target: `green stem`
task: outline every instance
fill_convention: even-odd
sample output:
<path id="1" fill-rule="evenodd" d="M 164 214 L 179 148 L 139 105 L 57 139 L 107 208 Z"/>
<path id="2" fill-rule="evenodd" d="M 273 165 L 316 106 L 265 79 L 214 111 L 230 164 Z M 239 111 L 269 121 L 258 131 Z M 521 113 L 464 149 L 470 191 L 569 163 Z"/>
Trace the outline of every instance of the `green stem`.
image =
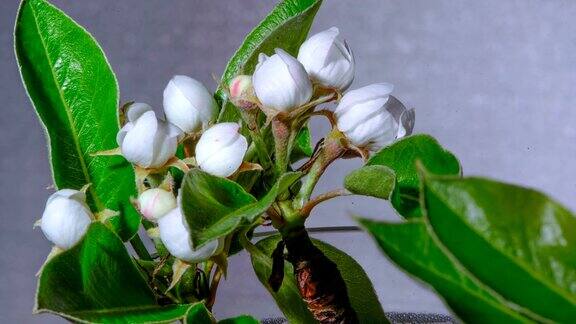
<path id="1" fill-rule="evenodd" d="M 140 237 L 137 233 L 130 241 L 131 244 L 138 257 L 144 260 L 150 261 L 153 260 Z"/>
<path id="2" fill-rule="evenodd" d="M 262 167 L 267 170 L 272 166 L 272 162 L 267 150 L 266 145 L 259 131 L 250 131 L 250 132 L 258 159 Z"/>
<path id="3" fill-rule="evenodd" d="M 286 172 L 289 163 L 288 159 L 289 151 L 289 143 L 290 135 L 291 131 L 286 121 L 280 120 L 275 118 L 272 122 L 272 127 L 275 143 L 275 169 L 277 178 Z"/>

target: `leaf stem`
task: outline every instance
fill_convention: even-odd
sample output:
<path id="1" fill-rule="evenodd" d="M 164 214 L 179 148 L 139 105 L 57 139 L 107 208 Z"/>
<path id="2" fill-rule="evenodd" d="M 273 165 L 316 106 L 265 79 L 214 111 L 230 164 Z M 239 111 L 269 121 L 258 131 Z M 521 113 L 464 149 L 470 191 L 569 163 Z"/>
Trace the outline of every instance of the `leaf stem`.
<path id="1" fill-rule="evenodd" d="M 308 217 L 313 208 L 319 204 L 330 199 L 341 196 L 345 196 L 352 195 L 352 193 L 345 189 L 337 189 L 319 195 L 314 198 L 310 200 L 301 208 L 300 213 L 303 217 Z"/>

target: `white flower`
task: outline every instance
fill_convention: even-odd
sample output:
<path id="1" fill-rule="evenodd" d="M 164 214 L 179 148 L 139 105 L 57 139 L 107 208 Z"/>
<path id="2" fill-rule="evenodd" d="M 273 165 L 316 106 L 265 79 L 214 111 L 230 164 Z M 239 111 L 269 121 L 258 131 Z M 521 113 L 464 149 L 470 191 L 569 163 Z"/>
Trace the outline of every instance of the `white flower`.
<path id="1" fill-rule="evenodd" d="M 86 198 L 84 193 L 80 191 L 69 189 L 62 189 L 53 194 L 48 198 L 44 212 L 42 216 L 40 227 L 47 238 L 58 247 L 62 249 L 69 249 L 81 240 L 90 225 L 92 216 L 90 210 L 85 201 Z"/>
<path id="2" fill-rule="evenodd" d="M 151 221 L 156 221 L 173 209 L 177 206 L 176 198 L 174 196 L 170 191 L 159 188 L 153 188 L 145 191 L 139 195 L 138 200 L 139 209 L 144 217 Z"/>
<path id="3" fill-rule="evenodd" d="M 343 132 L 351 143 L 356 146 L 362 148 L 366 148 L 372 151 L 376 151 L 395 140 L 398 135 L 399 123 L 389 111 L 386 106 L 389 99 L 389 95 L 393 89 L 393 85 L 386 83 L 374 84 L 350 91 L 344 95 L 336 109 L 337 125 L 338 129 Z"/>
<path id="4" fill-rule="evenodd" d="M 298 61 L 300 61 L 308 73 L 310 78 L 326 88 L 345 90 L 349 87 L 354 78 L 355 64 L 353 54 L 345 41 L 340 37 L 338 28 L 334 27 L 316 34 L 311 37 L 301 45 L 298 55 Z"/>
<path id="5" fill-rule="evenodd" d="M 216 119 L 218 112 L 218 107 L 213 97 L 203 84 L 196 80 L 187 76 L 177 75 L 170 80 L 163 93 L 163 104 L 166 117 L 169 122 L 177 126 L 183 131 L 187 133 L 197 132 L 207 127 L 210 123 Z"/>
<path id="6" fill-rule="evenodd" d="M 127 112 L 127 123 L 119 132 L 117 136 L 117 141 L 121 149 L 122 155 L 129 161 L 143 168 L 155 168 L 163 166 L 175 153 L 177 148 L 177 143 L 180 132 L 178 128 L 171 124 L 157 119 L 155 113 L 149 105 L 142 103 L 134 103 L 129 108 Z"/>
<path id="7" fill-rule="evenodd" d="M 247 141 L 245 137 L 239 133 L 240 125 L 236 123 L 220 123 L 213 126 L 204 132 L 196 145 L 195 152 L 196 161 L 199 167 L 204 171 L 213 175 L 224 177 L 228 177 L 238 170 L 242 162 L 247 149 Z"/>
<path id="8" fill-rule="evenodd" d="M 159 219 L 158 223 L 160 238 L 170 253 L 171 254 L 181 260 L 192 263 L 196 263 L 204 261 L 208 259 L 212 256 L 220 253 L 224 246 L 224 238 L 209 242 L 198 249 L 194 249 L 190 237 L 188 226 L 179 208 L 175 208 Z"/>
<path id="9" fill-rule="evenodd" d="M 279 111 L 288 112 L 307 103 L 312 96 L 312 84 L 306 71 L 300 62 L 281 49 L 276 49 L 275 54 L 269 57 L 261 53 L 252 79 L 255 93 L 257 97 L 264 106 Z"/>

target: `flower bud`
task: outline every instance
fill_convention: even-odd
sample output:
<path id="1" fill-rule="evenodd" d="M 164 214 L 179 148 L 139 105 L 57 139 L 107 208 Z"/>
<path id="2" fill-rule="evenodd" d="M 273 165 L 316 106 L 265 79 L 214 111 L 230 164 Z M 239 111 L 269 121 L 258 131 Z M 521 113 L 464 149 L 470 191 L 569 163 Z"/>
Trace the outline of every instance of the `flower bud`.
<path id="1" fill-rule="evenodd" d="M 220 239 L 209 242 L 198 249 L 194 249 L 190 237 L 188 226 L 179 208 L 175 208 L 158 220 L 158 226 L 161 240 L 171 254 L 181 260 L 191 263 L 196 263 L 204 261 L 208 259 L 212 256 L 220 253 L 224 246 L 224 239 Z"/>
<path id="2" fill-rule="evenodd" d="M 304 42 L 301 46 L 298 55 L 298 59 L 305 68 L 311 79 L 324 87 L 343 91 L 347 89 L 353 81 L 354 77 L 355 64 L 353 54 L 345 41 L 340 37 L 338 28 L 334 27 L 314 35 Z"/>
<path id="3" fill-rule="evenodd" d="M 398 133 L 399 123 L 387 109 L 386 105 L 389 99 L 389 95 L 393 89 L 393 85 L 386 83 L 380 83 L 367 86 L 347 92 L 341 100 L 335 111 L 338 129 L 345 134 L 348 140 L 354 145 L 360 148 L 366 148 L 372 151 L 376 151 L 395 140 Z"/>
<path id="4" fill-rule="evenodd" d="M 255 93 L 260 102 L 266 107 L 279 111 L 288 112 L 307 103 L 312 96 L 312 84 L 306 71 L 300 62 L 281 49 L 276 49 L 275 54 L 269 57 L 261 53 L 252 79 Z"/>
<path id="5" fill-rule="evenodd" d="M 90 225 L 92 216 L 90 210 L 85 201 L 86 198 L 84 193 L 80 191 L 69 189 L 62 189 L 53 194 L 48 198 L 44 212 L 42 216 L 40 227 L 47 238 L 58 247 L 62 249 L 69 249 L 81 240 Z"/>
<path id="6" fill-rule="evenodd" d="M 191 133 L 200 131 L 216 119 L 218 112 L 218 107 L 213 97 L 203 84 L 196 80 L 187 76 L 177 75 L 170 80 L 163 93 L 163 104 L 166 117 L 169 122 L 177 126 L 186 133 Z"/>
<path id="7" fill-rule="evenodd" d="M 255 104 L 256 100 L 252 83 L 252 77 L 248 75 L 239 75 L 231 80 L 229 85 L 230 97 L 230 101 L 236 106 L 241 108 L 248 109 L 252 108 Z"/>
<path id="8" fill-rule="evenodd" d="M 145 191 L 139 195 L 138 200 L 139 209 L 142 215 L 146 218 L 151 221 L 156 221 L 173 209 L 177 206 L 176 198 L 174 196 L 170 191 L 159 188 L 153 188 Z"/>
<path id="9" fill-rule="evenodd" d="M 119 132 L 117 136 L 117 142 L 119 145 L 123 156 L 132 163 L 144 168 L 157 168 L 162 166 L 176 153 L 178 138 L 180 132 L 178 128 L 171 124 L 157 119 L 155 113 L 149 105 L 142 103 L 134 103 L 128 108 L 127 117 L 128 121 Z"/>
<path id="10" fill-rule="evenodd" d="M 238 170 L 242 162 L 247 149 L 247 141 L 245 137 L 239 133 L 240 125 L 236 123 L 220 123 L 213 126 L 204 132 L 196 145 L 195 152 L 196 161 L 201 170 L 216 176 L 228 177 Z"/>

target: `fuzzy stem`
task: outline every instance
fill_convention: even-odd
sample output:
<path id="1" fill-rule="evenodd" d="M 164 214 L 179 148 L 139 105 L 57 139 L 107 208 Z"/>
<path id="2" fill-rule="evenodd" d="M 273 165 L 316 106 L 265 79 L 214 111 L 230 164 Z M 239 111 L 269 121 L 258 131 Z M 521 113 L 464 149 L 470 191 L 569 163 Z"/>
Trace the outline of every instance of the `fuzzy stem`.
<path id="1" fill-rule="evenodd" d="M 321 148 L 313 158 L 314 160 L 309 169 L 307 174 L 302 181 L 302 187 L 294 199 L 294 209 L 301 209 L 310 198 L 315 187 L 322 175 L 330 164 L 340 157 L 346 152 L 346 148 L 341 144 L 342 134 L 337 130 L 335 129 L 327 135 Z"/>

